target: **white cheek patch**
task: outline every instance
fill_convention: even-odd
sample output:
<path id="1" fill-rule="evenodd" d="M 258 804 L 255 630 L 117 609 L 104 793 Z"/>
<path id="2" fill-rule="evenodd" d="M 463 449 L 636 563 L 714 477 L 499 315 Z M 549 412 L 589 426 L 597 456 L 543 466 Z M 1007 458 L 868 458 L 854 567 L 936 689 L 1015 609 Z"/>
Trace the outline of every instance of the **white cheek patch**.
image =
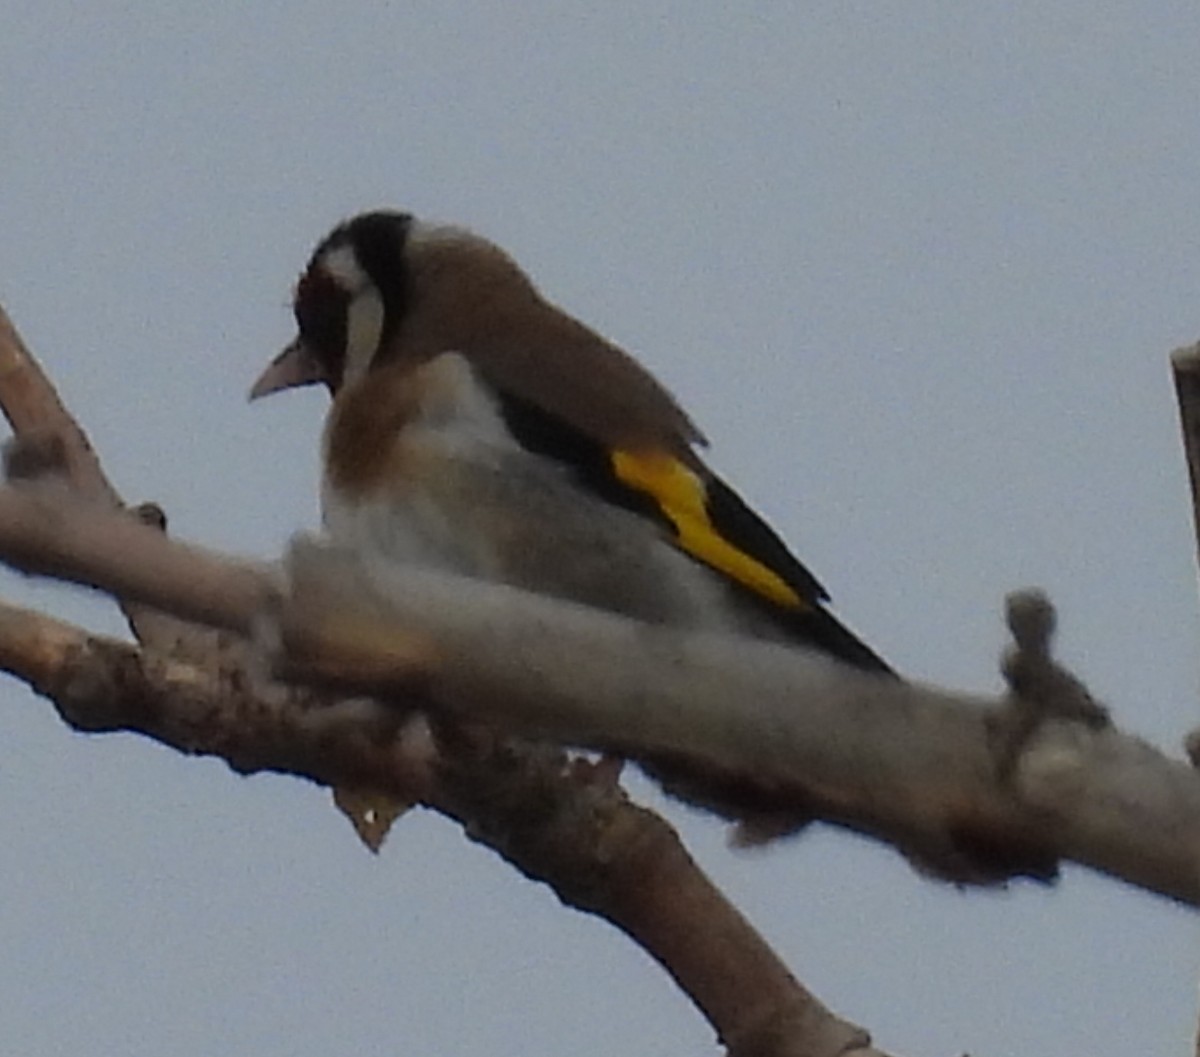
<path id="1" fill-rule="evenodd" d="M 343 380 L 345 384 L 353 384 L 366 374 L 378 350 L 383 331 L 384 307 L 381 295 L 374 287 L 368 284 L 351 300 L 346 310 L 346 343 Z"/>

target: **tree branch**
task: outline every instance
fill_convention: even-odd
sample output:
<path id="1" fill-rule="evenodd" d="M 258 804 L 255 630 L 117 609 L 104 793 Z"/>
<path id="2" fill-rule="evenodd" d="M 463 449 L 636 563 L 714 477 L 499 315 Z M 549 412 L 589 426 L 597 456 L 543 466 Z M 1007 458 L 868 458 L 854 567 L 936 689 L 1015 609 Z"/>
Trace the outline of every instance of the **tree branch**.
<path id="1" fill-rule="evenodd" d="M 4 310 L 0 306 L 0 408 L 17 438 L 53 450 L 58 470 L 75 493 L 95 503 L 122 510 L 122 499 L 107 477 L 85 433 L 65 407 L 54 388 Z M 150 647 L 200 661 L 220 646 L 210 632 L 145 607 L 131 604 L 118 596 L 119 604 L 138 641 Z"/>
<path id="2" fill-rule="evenodd" d="M 245 678 L 224 679 L 192 665 L 167 659 L 26 610 L 0 604 L 0 666 L 51 699 L 68 725 L 86 732 L 129 731 L 141 733 L 188 754 L 218 755 L 243 774 L 265 771 L 291 774 L 327 785 L 376 789 L 410 802 L 419 801 L 460 822 L 470 837 L 496 850 L 529 877 L 551 883 L 563 902 L 605 918 L 632 937 L 662 964 L 714 1025 L 734 1056 L 880 1057 L 863 1031 L 835 1017 L 798 983 L 755 931 L 699 870 L 671 828 L 653 813 L 630 803 L 619 787 L 582 762 L 571 763 L 560 750 L 503 738 L 479 729 L 446 728 L 435 742 L 418 720 L 399 727 L 393 710 L 365 704 L 302 707 L 291 696 L 265 694 Z"/>
<path id="3" fill-rule="evenodd" d="M 100 637 L 33 611 L 0 604 L 0 666 L 52 700 L 67 723 L 83 731 L 129 730 L 152 737 L 185 753 L 218 755 L 243 774 L 269 769 L 339 788 L 379 790 L 401 801 L 423 803 L 460 822 L 468 836 L 494 849 L 530 877 L 551 885 L 564 902 L 603 917 L 628 934 L 658 960 L 702 1011 L 736 1057 L 885 1057 L 869 1047 L 866 1032 L 836 1017 L 794 980 L 767 944 L 700 871 L 667 823 L 629 801 L 609 775 L 569 760 L 561 751 L 442 721 L 434 733 L 417 715 L 362 702 L 334 702 L 305 691 L 268 685 L 249 668 L 239 641 L 140 607 L 174 598 L 181 614 L 245 632 L 278 589 L 277 577 L 267 570 L 170 543 L 159 533 L 104 509 L 120 504 L 85 438 L 0 308 L 0 405 L 21 438 L 52 437 L 63 482 L 9 491 L 8 541 L 28 566 L 48 575 L 66 574 L 77 550 L 99 568 L 127 567 L 109 589 L 136 602 L 127 608 L 143 648 Z M 390 651 L 388 663 L 425 664 L 425 645 Z M 106 526 L 95 538 L 85 526 L 91 522 Z"/>
<path id="4" fill-rule="evenodd" d="M 122 506 L 120 497 L 107 478 L 90 443 L 76 421 L 67 411 L 54 388 L 26 346 L 6 313 L 0 307 L 0 407 L 17 437 L 54 436 L 61 444 L 64 463 L 73 489 L 93 501 L 113 507 Z"/>
<path id="5" fill-rule="evenodd" d="M 956 858 L 992 864 L 999 874 L 1042 871 L 1062 856 L 1197 906 L 1200 901 L 1200 776 L 1138 740 L 1105 728 L 1048 718 L 1030 733 L 1006 776 L 996 762 L 1010 712 L 1006 704 L 864 675 L 802 650 L 654 627 L 505 587 L 401 567 L 365 575 L 351 555 L 303 540 L 288 558 L 289 595 L 272 594 L 277 580 L 254 567 L 220 560 L 102 511 L 10 488 L 0 491 L 0 558 L 241 630 L 263 619 L 262 599 L 273 598 L 286 639 L 304 643 L 303 672 L 356 672 L 344 689 L 365 690 L 357 663 L 376 642 L 406 644 L 390 674 L 391 647 L 376 656 L 371 690 L 388 695 L 421 693 L 458 720 L 499 722 L 531 735 L 643 757 L 667 752 L 729 773 L 755 776 L 797 815 L 816 816 L 892 842 L 943 871 Z M 355 649 L 350 658 L 338 653 L 348 630 Z M 356 632 L 366 625 L 375 629 L 365 644 Z"/>

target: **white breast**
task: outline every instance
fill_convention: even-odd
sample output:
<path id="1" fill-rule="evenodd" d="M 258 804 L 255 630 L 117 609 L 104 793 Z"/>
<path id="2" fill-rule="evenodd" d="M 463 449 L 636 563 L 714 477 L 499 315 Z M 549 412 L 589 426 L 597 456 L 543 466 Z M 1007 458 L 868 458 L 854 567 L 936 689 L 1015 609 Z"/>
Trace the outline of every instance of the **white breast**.
<path id="1" fill-rule="evenodd" d="M 475 475 L 495 466 L 505 452 L 521 451 L 505 427 L 497 401 L 477 378 L 467 359 L 458 353 L 446 353 L 411 374 L 411 393 L 416 394 L 415 410 L 392 441 L 414 472 L 371 502 L 347 502 L 325 480 L 322 485 L 322 512 L 326 531 L 336 542 L 392 560 L 439 566 L 470 575 L 489 576 L 491 544 L 486 534 L 471 531 L 473 519 L 462 507 L 462 476 Z"/>
<path id="2" fill-rule="evenodd" d="M 395 436 L 399 464 L 412 471 L 377 500 L 348 503 L 326 484 L 322 495 L 325 529 L 335 541 L 358 550 L 367 563 L 412 563 L 510 584 L 663 623 L 724 630 L 729 624 L 728 596 L 720 579 L 676 549 L 654 522 L 602 500 L 575 484 L 565 466 L 522 449 L 506 428 L 497 401 L 461 354 L 444 354 L 413 375 L 420 394 L 417 412 Z"/>

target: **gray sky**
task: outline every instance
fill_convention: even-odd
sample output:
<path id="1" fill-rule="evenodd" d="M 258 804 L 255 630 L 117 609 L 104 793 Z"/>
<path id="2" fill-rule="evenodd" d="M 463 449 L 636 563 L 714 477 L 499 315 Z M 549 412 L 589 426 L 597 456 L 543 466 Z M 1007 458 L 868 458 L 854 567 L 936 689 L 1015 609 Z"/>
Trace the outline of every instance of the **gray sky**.
<path id="1" fill-rule="evenodd" d="M 385 204 L 476 227 L 512 251 L 554 299 L 643 358 L 677 393 L 713 439 L 713 461 L 831 587 L 839 613 L 903 671 L 960 689 L 996 690 L 1002 594 L 1029 583 L 1045 586 L 1061 608 L 1061 652 L 1128 727 L 1171 749 L 1197 719 L 1197 595 L 1192 531 L 1166 354 L 1198 336 L 1200 8 L 1183 2 L 820 2 L 792 5 L 523 3 L 87 5 L 7 0 L 0 43 L 0 296 L 78 414 L 126 497 L 160 501 L 179 536 L 262 557 L 316 519 L 316 440 L 325 402 L 317 391 L 247 407 L 247 385 L 290 333 L 289 289 L 316 239 L 345 214 Z M 11 683 L 0 706 L 0 1049 L 27 1057 L 58 1055 L 619 1054 L 712 1053 L 711 1033 L 658 968 L 609 926 L 570 911 L 434 815 L 407 816 L 377 859 L 363 851 L 322 790 L 280 777 L 237 778 L 220 762 L 186 760 L 139 738 L 70 735 L 43 702 Z M 902 1054 L 1187 1054 L 1200 968 L 1194 917 L 1168 903 L 1074 869 L 1058 888 L 959 893 L 920 879 L 890 850 L 827 830 L 752 855 L 730 851 L 717 821 L 666 805 L 699 859 L 820 997 Z M 3 575 L 4 594 L 118 632 L 108 604 Z"/>

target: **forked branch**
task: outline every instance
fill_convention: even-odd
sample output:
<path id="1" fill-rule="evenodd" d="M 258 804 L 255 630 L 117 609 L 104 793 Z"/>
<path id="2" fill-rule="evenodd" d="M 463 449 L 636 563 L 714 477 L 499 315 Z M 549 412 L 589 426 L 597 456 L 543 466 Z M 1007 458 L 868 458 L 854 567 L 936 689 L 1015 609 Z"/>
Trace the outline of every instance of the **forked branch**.
<path id="1" fill-rule="evenodd" d="M 14 562 L 45 574 L 82 579 L 84 567 L 98 573 L 92 581 L 116 594 L 163 633 L 145 633 L 145 622 L 134 619 L 141 647 L 96 636 L 36 612 L 0 604 L 0 667 L 51 699 L 65 720 L 81 731 L 137 731 L 185 752 L 218 755 L 240 772 L 281 771 L 338 788 L 365 789 L 429 806 L 460 822 L 468 836 L 491 847 L 528 875 L 552 886 L 563 901 L 606 918 L 655 957 L 699 1007 L 735 1057 L 883 1057 L 869 1046 L 865 1032 L 833 1015 L 796 981 L 759 935 L 703 875 L 664 820 L 630 803 L 608 770 L 570 761 L 559 749 L 503 736 L 493 729 L 440 720 L 433 731 L 424 721 L 391 707 L 345 702 L 267 683 L 246 661 L 251 653 L 199 627 L 138 607 L 145 602 L 244 633 L 279 587 L 271 571 L 184 547 L 122 514 L 86 439 L 0 310 L 0 405 L 20 437 L 51 436 L 68 466 L 61 482 L 3 491 L 9 517 L 4 529 Z M 421 655 L 404 652 L 409 673 Z"/>

